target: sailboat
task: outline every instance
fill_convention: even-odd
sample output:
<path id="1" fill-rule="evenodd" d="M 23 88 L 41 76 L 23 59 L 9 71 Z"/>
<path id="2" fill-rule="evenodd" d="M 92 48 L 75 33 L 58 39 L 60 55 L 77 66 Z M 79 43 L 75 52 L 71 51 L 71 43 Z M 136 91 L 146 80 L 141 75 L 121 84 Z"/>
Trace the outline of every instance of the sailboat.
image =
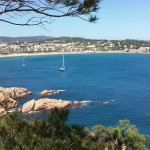
<path id="1" fill-rule="evenodd" d="M 25 61 L 24 63 L 24 58 L 23 56 L 22 62 L 22 66 L 26 66 Z"/>
<path id="2" fill-rule="evenodd" d="M 65 67 L 64 60 L 64 52 L 63 54 L 63 58 L 62 63 L 62 67 L 59 68 L 60 71 L 65 71 Z"/>

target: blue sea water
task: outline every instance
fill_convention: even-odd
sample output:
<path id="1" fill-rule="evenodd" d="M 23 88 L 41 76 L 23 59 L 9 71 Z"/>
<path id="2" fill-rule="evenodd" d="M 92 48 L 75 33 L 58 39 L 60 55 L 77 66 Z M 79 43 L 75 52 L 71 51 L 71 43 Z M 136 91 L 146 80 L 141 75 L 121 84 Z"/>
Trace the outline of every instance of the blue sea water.
<path id="1" fill-rule="evenodd" d="M 138 54 L 81 54 L 77 55 L 73 54 L 67 54 L 65 57 L 66 72 L 60 72 L 59 69 L 62 63 L 62 55 L 30 56 L 26 56 L 24 60 L 26 65 L 25 67 L 22 67 L 22 61 L 23 57 L 14 57 L 0 58 L 0 86 L 5 87 L 10 87 L 14 86 L 27 88 L 33 92 L 33 95 L 23 100 L 18 101 L 20 105 L 33 98 L 36 99 L 40 98 L 39 96 L 39 92 L 45 89 L 63 89 L 67 91 L 56 95 L 49 95 L 48 98 L 54 98 L 75 101 L 73 100 L 83 101 L 83 107 L 73 108 L 70 111 L 69 122 L 84 125 L 91 127 L 97 124 L 101 124 L 105 126 L 116 126 L 118 121 L 122 119 L 129 119 L 131 123 L 137 126 L 141 133 L 150 135 L 150 55 Z M 46 113 L 35 114 L 40 117 L 44 117 Z"/>

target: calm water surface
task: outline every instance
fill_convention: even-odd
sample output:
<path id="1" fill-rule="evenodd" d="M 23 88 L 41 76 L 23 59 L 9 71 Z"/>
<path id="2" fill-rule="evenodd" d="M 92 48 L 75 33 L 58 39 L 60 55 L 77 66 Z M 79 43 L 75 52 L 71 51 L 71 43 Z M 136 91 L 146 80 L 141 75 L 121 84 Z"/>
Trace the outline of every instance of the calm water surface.
<path id="1" fill-rule="evenodd" d="M 65 60 L 66 70 L 64 73 L 59 71 L 62 61 L 62 55 L 32 56 L 26 56 L 24 60 L 27 66 L 22 67 L 22 61 L 23 57 L 0 58 L 0 86 L 5 87 L 10 87 L 14 86 L 27 88 L 33 92 L 33 95 L 23 100 L 18 101 L 20 105 L 33 98 L 36 99 L 40 98 L 39 96 L 39 92 L 45 89 L 63 89 L 67 91 L 56 95 L 47 96 L 53 98 L 69 100 L 76 100 L 83 101 L 83 107 L 72 109 L 69 118 L 69 122 L 81 124 L 90 127 L 96 124 L 101 124 L 107 126 L 115 126 L 120 119 L 129 119 L 131 123 L 137 126 L 141 133 L 148 134 L 150 135 L 150 55 L 136 54 L 84 54 L 76 55 L 70 54 L 72 55 L 65 55 Z M 44 117 L 46 113 L 37 113 L 37 117 Z"/>

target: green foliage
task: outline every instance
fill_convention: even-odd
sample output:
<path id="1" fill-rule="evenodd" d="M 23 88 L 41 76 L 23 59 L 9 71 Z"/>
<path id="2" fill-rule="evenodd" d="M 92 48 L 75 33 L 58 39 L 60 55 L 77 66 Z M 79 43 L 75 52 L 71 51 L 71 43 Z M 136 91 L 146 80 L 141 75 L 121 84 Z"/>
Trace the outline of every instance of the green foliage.
<path id="1" fill-rule="evenodd" d="M 64 125 L 67 120 L 67 118 L 69 114 L 69 109 L 64 109 L 62 114 L 62 110 L 60 109 L 54 108 L 51 112 L 49 116 L 48 121 L 57 126 L 58 125 L 62 125 L 60 126 Z"/>
<path id="2" fill-rule="evenodd" d="M 38 149 L 38 145 L 37 140 L 35 135 L 32 131 L 28 123 L 28 122 L 25 121 L 20 119 L 17 115 L 18 114 L 14 114 L 6 117 L 0 120 L 0 144 L 1 150 L 24 149 Z"/>
<path id="3" fill-rule="evenodd" d="M 147 137 L 141 134 L 139 134 L 138 130 L 135 126 L 131 125 L 129 121 L 127 120 L 122 120 L 118 122 L 118 126 L 114 128 L 112 127 L 106 128 L 102 126 L 95 126 L 93 129 L 94 138 L 96 138 L 96 142 L 97 141 L 101 143 L 105 143 L 105 144 L 108 149 L 112 149 L 121 150 L 124 148 L 128 150 L 145 150 L 147 149 L 145 145 L 147 141 Z"/>
<path id="4" fill-rule="evenodd" d="M 124 147 L 127 150 L 146 150 L 146 145 L 147 140 L 146 136 L 139 134 L 138 130 L 135 126 L 131 125 L 129 121 L 125 120 L 119 121 L 118 126 L 114 128 L 112 127 L 107 128 L 103 126 L 99 125 L 93 127 L 91 131 L 87 128 L 83 126 L 75 125 L 69 125 L 66 123 L 69 113 L 69 109 L 53 109 L 50 114 L 48 120 L 38 120 L 26 121 L 18 117 L 17 113 L 5 117 L 0 120 L 0 150 L 104 150 L 107 148 L 110 150 L 120 150 Z"/>
<path id="5" fill-rule="evenodd" d="M 26 26 L 38 25 L 39 26 L 43 28 L 45 24 L 49 24 L 53 22 L 51 18 L 70 17 L 77 17 L 83 20 L 91 22 L 95 22 L 97 19 L 96 15 L 92 14 L 95 13 L 99 10 L 99 4 L 102 0 L 48 0 L 42 1 L 32 0 L 2 0 L 4 1 L 0 1 L 0 21 L 3 22 L 15 25 Z M 21 17 L 24 17 L 24 22 L 16 22 L 16 18 L 17 19 Z M 5 19 L 8 14 L 9 18 Z M 21 14 L 23 13 L 24 15 Z"/>

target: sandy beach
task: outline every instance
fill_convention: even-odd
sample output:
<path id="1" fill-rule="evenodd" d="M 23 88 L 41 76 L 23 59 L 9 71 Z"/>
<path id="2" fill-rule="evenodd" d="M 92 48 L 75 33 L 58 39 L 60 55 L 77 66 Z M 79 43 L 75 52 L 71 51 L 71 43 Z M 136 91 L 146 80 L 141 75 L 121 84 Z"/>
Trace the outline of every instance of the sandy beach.
<path id="1" fill-rule="evenodd" d="M 144 54 L 145 54 L 145 53 L 141 53 L 136 51 L 124 52 L 126 51 L 119 51 L 115 50 L 117 51 L 103 51 L 95 52 L 91 51 L 77 52 L 66 52 L 63 54 L 91 54 L 93 53 L 98 54 L 105 53 L 108 54 L 106 53 L 110 54 L 110 53 L 114 54 L 129 53 Z M 60 52 L 49 52 L 45 53 L 27 53 L 15 54 L 1 55 L 0 54 L 0 58 L 9 57 L 16 57 L 19 56 L 17 57 L 24 56 L 33 56 L 48 55 L 58 55 L 63 53 Z M 146 54 L 150 54 L 148 53 L 146 53 Z"/>
<path id="2" fill-rule="evenodd" d="M 50 52 L 52 53 L 27 53 L 15 54 L 1 55 L 0 54 L 0 58 L 8 57 L 12 57 L 23 56 L 32 56 L 45 55 L 49 55 L 62 54 L 60 53 Z"/>

